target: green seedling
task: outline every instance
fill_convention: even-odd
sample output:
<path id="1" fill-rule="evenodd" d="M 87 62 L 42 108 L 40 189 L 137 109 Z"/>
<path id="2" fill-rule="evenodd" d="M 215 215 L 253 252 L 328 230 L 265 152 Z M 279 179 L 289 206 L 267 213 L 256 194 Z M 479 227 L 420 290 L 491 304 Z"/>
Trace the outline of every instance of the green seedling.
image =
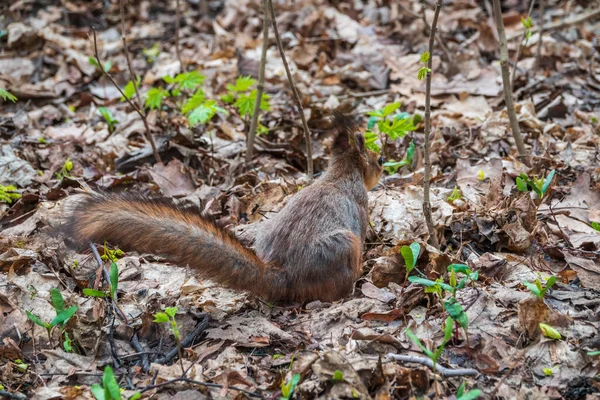
<path id="1" fill-rule="evenodd" d="M 115 119 L 113 115 L 109 109 L 105 107 L 99 107 L 98 110 L 101 115 L 104 119 L 105 121 L 108 125 L 109 132 L 113 132 L 114 130 L 115 125 L 119 123 L 120 122 L 116 119 Z"/>
<path id="2" fill-rule="evenodd" d="M 419 80 L 423 80 L 427 75 L 427 74 L 431 72 L 431 69 L 426 66 L 424 66 L 419 69 L 417 76 Z M 429 51 L 424 51 L 421 55 L 420 62 L 426 65 L 427 65 L 428 62 L 430 58 L 430 54 Z"/>
<path id="3" fill-rule="evenodd" d="M 477 389 L 466 391 L 466 385 L 464 381 L 460 386 L 456 394 L 456 400 L 473 400 L 478 398 L 481 394 L 481 390 Z"/>
<path id="4" fill-rule="evenodd" d="M 383 137 L 389 138 L 392 141 L 405 136 L 410 132 L 415 130 L 417 125 L 421 120 L 420 116 L 416 115 L 411 118 L 410 114 L 406 113 L 396 113 L 402 103 L 399 102 L 386 105 L 383 109 L 366 112 L 370 117 L 367 126 L 367 130 L 364 135 L 366 147 L 377 152 L 382 152 L 376 142 L 378 135 L 372 130 L 376 127 L 379 134 L 383 136 L 379 138 L 383 143 Z M 414 156 L 414 148 L 413 153 Z"/>
<path id="5" fill-rule="evenodd" d="M 226 95 L 222 96 L 221 100 L 226 103 L 231 104 L 236 108 L 240 116 L 247 119 L 253 117 L 257 94 L 257 89 L 250 89 L 257 84 L 256 80 L 248 76 L 237 77 L 235 85 L 229 84 L 227 86 L 228 91 Z M 264 111 L 270 111 L 269 95 L 263 93 L 260 102 L 259 108 Z M 268 132 L 268 129 L 258 122 L 257 134 L 262 134 Z"/>
<path id="6" fill-rule="evenodd" d="M 448 196 L 447 201 L 453 203 L 453 202 L 462 198 L 462 194 L 460 190 L 457 186 L 455 186 L 451 194 Z"/>
<path id="7" fill-rule="evenodd" d="M 139 88 L 140 82 L 141 81 L 140 76 L 136 77 L 136 85 L 134 85 L 134 82 L 131 80 L 127 83 L 123 89 L 123 95 L 120 99 L 121 102 L 128 100 L 129 100 L 135 95 L 136 91 L 136 86 Z"/>
<path id="8" fill-rule="evenodd" d="M 421 248 L 420 243 L 414 242 L 407 246 L 401 246 L 400 252 L 404 260 L 406 268 L 406 272 L 405 279 L 403 285 L 403 289 L 410 274 L 415 267 L 418 259 L 420 255 Z"/>
<path id="9" fill-rule="evenodd" d="M 562 337 L 558 331 L 550 325 L 542 323 L 539 323 L 539 327 L 543 335 L 549 338 L 558 340 L 562 339 Z"/>
<path id="10" fill-rule="evenodd" d="M 73 168 L 73 163 L 68 157 L 62 166 L 60 171 L 56 173 L 56 177 L 59 181 L 60 180 L 71 177 L 69 175 L 70 172 Z"/>
<path id="11" fill-rule="evenodd" d="M 532 190 L 537 194 L 540 199 L 545 195 L 550 185 L 555 174 L 555 170 L 551 170 L 545 179 L 529 178 L 525 173 L 521 173 L 519 177 L 516 178 L 516 186 L 519 191 L 526 192 Z"/>
<path id="12" fill-rule="evenodd" d="M 97 59 L 94 57 L 89 57 L 88 60 L 88 62 L 99 70 L 101 70 L 100 66 L 98 63 Z M 103 68 L 104 72 L 108 72 L 112 67 L 113 66 L 113 62 L 109 60 L 103 63 Z"/>
<path id="13" fill-rule="evenodd" d="M 58 325 L 61 329 L 61 334 L 63 334 L 68 320 L 75 314 L 79 307 L 75 305 L 65 309 L 65 304 L 62 295 L 58 289 L 52 288 L 50 292 L 51 301 L 57 315 L 49 322 L 42 321 L 38 316 L 27 310 L 26 309 L 26 314 L 29 319 L 36 324 L 46 329 L 50 343 L 52 343 L 52 330 Z"/>
<path id="14" fill-rule="evenodd" d="M 544 296 L 548 290 L 555 284 L 556 280 L 556 276 L 551 276 L 547 281 L 545 286 L 543 287 L 540 279 L 535 279 L 537 280 L 533 282 L 522 281 L 523 285 L 527 287 L 540 301 L 543 301 Z"/>
<path id="15" fill-rule="evenodd" d="M 335 370 L 332 379 L 335 382 L 343 382 L 344 380 L 344 375 L 342 371 L 340 370 Z"/>
<path id="16" fill-rule="evenodd" d="M 111 264 L 109 275 L 110 281 L 110 285 L 108 293 L 107 292 L 88 288 L 83 289 L 83 294 L 90 297 L 103 298 L 107 297 L 107 295 L 115 302 L 117 301 L 118 279 L 118 275 L 119 273 L 117 264 L 113 261 Z"/>
<path id="17" fill-rule="evenodd" d="M 154 43 L 154 45 L 150 48 L 145 48 L 141 51 L 146 58 L 148 63 L 152 63 L 158 56 L 160 52 L 160 49 L 158 43 Z"/>
<path id="18" fill-rule="evenodd" d="M 292 396 L 295 389 L 297 385 L 300 381 L 301 379 L 301 375 L 299 374 L 294 374 L 290 380 L 287 384 L 283 382 L 282 381 L 281 387 L 282 397 L 281 395 L 281 400 L 287 400 L 291 399 Z"/>
<path id="19" fill-rule="evenodd" d="M 8 185 L 6 186 L 0 185 L 0 201 L 5 203 L 10 204 L 15 200 L 21 198 L 21 194 L 17 192 L 17 188 L 16 187 L 12 185 Z"/>
<path id="20" fill-rule="evenodd" d="M 15 368 L 21 372 L 26 372 L 27 368 L 28 368 L 29 364 L 25 363 L 21 360 L 19 359 L 15 359 L 13 362 Z"/>
<path id="21" fill-rule="evenodd" d="M 171 332 L 174 336 L 178 342 L 180 337 L 180 332 L 176 321 L 175 316 L 178 310 L 178 307 L 167 307 L 164 312 L 159 312 L 154 314 L 154 322 L 159 323 L 169 323 Z"/>
<path id="22" fill-rule="evenodd" d="M 587 352 L 587 355 L 591 357 L 600 356 L 600 350 L 596 350 L 598 351 L 593 351 Z"/>
<path id="23" fill-rule="evenodd" d="M 418 337 L 408 328 L 407 328 L 405 332 L 407 337 L 414 343 L 432 360 L 433 364 L 433 370 L 435 374 L 436 369 L 436 365 L 438 360 L 442 353 L 446 345 L 452 337 L 453 327 L 453 322 L 452 318 L 448 317 L 445 322 L 444 328 L 444 338 L 442 342 L 435 352 L 430 350 L 422 344 Z"/>
<path id="24" fill-rule="evenodd" d="M 414 141 L 411 141 L 407 149 L 404 159 L 398 162 L 391 160 L 383 164 L 384 170 L 389 174 L 393 174 L 397 172 L 400 167 L 406 166 L 410 168 L 412 164 L 415 150 L 415 146 Z"/>
<path id="25" fill-rule="evenodd" d="M 595 230 L 599 232 L 600 232 L 600 223 L 593 221 L 595 222 L 591 222 L 591 227 Z"/>
<path id="26" fill-rule="evenodd" d="M 17 101 L 17 97 L 12 94 L 8 91 L 6 89 L 0 88 L 0 97 L 1 97 L 3 101 L 9 101 L 13 102 L 13 103 Z"/>
<path id="27" fill-rule="evenodd" d="M 100 258 L 104 261 L 109 261 L 114 262 L 118 261 L 118 259 L 124 255 L 123 251 L 117 248 L 113 249 L 115 250 L 108 249 L 107 244 L 105 241 L 103 248 L 103 253 Z"/>
<path id="28" fill-rule="evenodd" d="M 103 373 L 101 384 L 94 384 L 89 388 L 92 394 L 96 400 L 122 400 L 121 389 L 118 383 L 112 368 L 110 366 L 106 366 Z M 141 398 L 141 394 L 137 392 L 128 399 L 130 400 L 137 400 Z"/>
<path id="29" fill-rule="evenodd" d="M 526 46 L 532 34 L 531 30 L 533 26 L 532 18 L 529 16 L 526 18 L 522 17 L 521 20 L 522 24 L 525 29 L 525 44 Z"/>

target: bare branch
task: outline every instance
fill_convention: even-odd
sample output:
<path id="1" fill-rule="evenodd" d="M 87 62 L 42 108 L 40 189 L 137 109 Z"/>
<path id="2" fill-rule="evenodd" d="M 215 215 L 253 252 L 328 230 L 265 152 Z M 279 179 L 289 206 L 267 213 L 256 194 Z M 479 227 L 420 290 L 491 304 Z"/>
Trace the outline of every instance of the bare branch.
<path id="1" fill-rule="evenodd" d="M 431 85 L 433 61 L 433 49 L 435 41 L 435 36 L 439 14 L 441 9 L 441 0 L 437 0 L 435 11 L 430 31 L 429 40 L 429 57 L 427 65 L 428 71 L 426 77 L 425 123 L 424 158 L 424 180 L 423 187 L 424 191 L 423 210 L 426 223 L 430 237 L 430 244 L 436 248 L 439 248 L 439 244 L 433 221 L 431 208 L 430 195 L 430 184 L 431 174 L 430 151 L 431 119 Z"/>
<path id="2" fill-rule="evenodd" d="M 138 105 L 138 113 L 141 117 L 145 126 L 146 136 L 152 148 L 156 162 L 162 164 L 162 160 L 158 151 L 153 137 L 150 130 L 145 114 L 144 107 L 137 82 L 137 78 L 132 67 L 127 45 L 125 31 L 124 0 L 120 0 L 121 38 L 122 38 L 124 54 L 126 58 L 131 80 L 133 83 Z"/>
<path id="3" fill-rule="evenodd" d="M 522 49 L 522 43 L 523 41 L 526 37 L 528 29 L 524 29 L 524 30 L 517 46 L 517 51 L 514 63 L 514 67 L 511 79 L 511 87 L 514 88 L 514 84 L 519 60 L 521 51 Z M 531 1 L 527 16 L 528 18 L 531 16 L 535 2 L 535 0 L 531 0 Z"/>
<path id="4" fill-rule="evenodd" d="M 428 358 L 413 356 L 390 353 L 386 354 L 386 359 L 391 360 L 400 361 L 406 363 L 416 363 L 421 364 L 433 369 L 434 368 L 434 364 L 432 360 Z M 475 376 L 479 374 L 477 370 L 468 368 L 466 369 L 453 369 L 441 366 L 437 362 L 435 365 L 435 371 L 446 377 L 467 376 Z"/>
<path id="5" fill-rule="evenodd" d="M 182 60 L 180 52 L 179 36 L 180 26 L 180 1 L 176 0 L 176 36 L 175 40 L 176 50 L 176 55 L 180 65 L 180 72 L 184 72 L 185 69 Z"/>
<path id="6" fill-rule="evenodd" d="M 302 122 L 304 131 L 306 144 L 307 168 L 307 176 L 309 185 L 313 180 L 313 166 L 312 151 L 310 131 L 304 113 L 300 97 L 289 68 L 283 48 L 277 26 L 277 24 L 272 0 L 267 0 L 270 10 L 271 21 L 278 49 L 287 75 Z"/>
<path id="7" fill-rule="evenodd" d="M 540 28 L 538 43 L 537 42 L 536 57 L 534 67 L 534 71 L 540 68 L 541 62 L 541 53 L 543 41 L 544 27 L 545 0 L 540 0 L 539 6 L 540 20 L 539 24 Z"/>
<path id="8" fill-rule="evenodd" d="M 259 69 L 259 77 L 256 97 L 252 119 L 247 139 L 246 163 L 248 163 L 252 160 L 254 148 L 254 144 L 260 111 L 260 105 L 264 89 L 264 83 L 266 60 L 268 45 L 269 15 L 267 3 L 268 0 L 262 0 L 262 6 L 264 15 L 263 20 L 263 40 L 261 57 Z"/>
<path id="9" fill-rule="evenodd" d="M 493 0 L 493 5 L 498 34 L 500 43 L 500 48 L 501 56 L 500 61 L 502 76 L 505 101 L 509 118 L 511 130 L 520 156 L 523 157 L 525 164 L 529 165 L 529 162 L 527 158 L 528 154 L 524 143 L 516 114 L 513 101 L 508 61 L 508 52 L 507 43 L 502 16 L 500 1 L 498 0 Z"/>

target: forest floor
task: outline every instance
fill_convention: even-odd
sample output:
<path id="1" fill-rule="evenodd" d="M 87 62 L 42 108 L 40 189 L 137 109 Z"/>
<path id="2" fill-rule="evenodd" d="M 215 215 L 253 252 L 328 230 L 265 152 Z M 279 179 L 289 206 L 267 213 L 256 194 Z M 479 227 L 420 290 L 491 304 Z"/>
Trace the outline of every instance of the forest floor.
<path id="1" fill-rule="evenodd" d="M 303 129 L 271 29 L 266 61 L 265 90 L 267 95 L 252 163 L 244 162 L 255 80 L 260 66 L 263 14 L 259 0 L 178 1 L 181 23 L 177 45 L 176 2 L 139 0 L 126 3 L 123 22 L 118 1 L 32 0 L 0 5 L 0 85 L 19 100 L 0 102 L 0 398 L 91 399 L 93 384 L 97 398 L 128 398 L 138 392 L 157 399 L 256 398 L 476 398 L 515 399 L 600 399 L 600 1 L 546 0 L 540 60 L 536 66 L 541 16 L 536 0 L 529 38 L 522 41 L 529 1 L 502 1 L 512 67 L 520 46 L 513 91 L 518 119 L 532 161 L 529 167 L 518 157 L 504 106 L 497 35 L 489 1 L 448 1 L 441 10 L 432 67 L 432 208 L 441 251 L 427 245 L 429 234 L 422 215 L 424 121 L 425 83 L 417 78 L 435 7 L 415 1 L 273 1 L 282 42 L 308 118 L 316 176 L 326 168 L 332 134 L 331 111 L 340 108 L 364 128 L 375 123 L 368 145 L 381 147 L 386 159 L 407 162 L 387 167 L 379 185 L 369 193 L 371 226 L 364 252 L 365 271 L 352 296 L 336 303 L 270 304 L 249 295 L 225 289 L 151 255 L 120 251 L 98 244 L 99 253 L 118 267 L 116 302 L 98 297 L 107 287 L 92 251 L 76 253 L 58 233 L 71 195 L 81 191 L 128 191 L 174 198 L 180 205 L 196 207 L 251 244 L 252 230 L 306 184 L 306 153 Z M 452 295 L 439 284 L 426 291 L 421 283 L 405 282 L 407 259 L 401 249 L 414 243 L 420 248 L 413 275 L 455 284 L 449 264 L 466 264 L 478 276 Z M 401 101 L 392 118 L 411 118 L 417 128 L 385 137 L 368 113 Z M 444 340 L 444 322 L 452 310 L 465 329 L 456 326 L 434 369 L 422 363 L 428 357 L 409 336 L 411 331 L 426 348 L 435 350 Z M 125 26 L 131 68 L 138 76 L 143 112 L 164 164 L 156 162 L 140 115 L 121 36 L 121 21 Z M 176 338 L 168 325 L 153 322 L 154 314 L 175 306 L 183 359 L 178 362 Z M 133 102 L 126 102 L 95 59 L 93 27 L 102 66 Z M 122 392 L 114 392 L 114 382 L 104 370 L 110 365 Z M 415 357 L 412 362 L 393 360 L 389 353 Z M 54 319 L 50 335 L 43 326 Z"/>

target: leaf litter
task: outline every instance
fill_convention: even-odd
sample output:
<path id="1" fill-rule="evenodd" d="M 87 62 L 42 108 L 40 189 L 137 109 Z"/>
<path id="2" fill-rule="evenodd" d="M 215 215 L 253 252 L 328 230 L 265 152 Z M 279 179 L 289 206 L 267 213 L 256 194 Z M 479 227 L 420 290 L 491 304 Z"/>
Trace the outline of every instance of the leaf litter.
<path id="1" fill-rule="evenodd" d="M 267 55 L 265 90 L 271 101 L 260 120 L 265 132 L 257 138 L 257 158 L 249 169 L 242 160 L 249 121 L 222 99 L 239 76 L 257 76 L 262 43 L 260 1 L 181 2 L 180 60 L 175 49 L 175 2 L 157 4 L 143 0 L 125 7 L 128 48 L 144 97 L 151 89 L 174 90 L 171 78 L 183 70 L 200 72 L 205 78 L 199 86 L 207 102 L 200 115 L 209 122 L 195 125 L 167 98 L 146 115 L 165 165 L 154 162 L 141 119 L 93 62 L 92 26 L 96 28 L 103 65 L 123 89 L 131 79 L 121 40 L 118 2 L 20 2 L 4 7 L 0 30 L 0 87 L 17 96 L 18 102 L 3 101 L 0 110 L 0 185 L 13 197 L 2 198 L 0 224 L 1 390 L 31 398 L 93 398 L 88 388 L 103 381 L 102 370 L 112 365 L 125 397 L 140 391 L 156 398 L 228 398 L 293 396 L 297 398 L 411 398 L 426 395 L 456 396 L 459 386 L 481 390 L 484 397 L 590 399 L 600 397 L 600 360 L 592 354 L 600 349 L 600 59 L 596 38 L 600 30 L 598 18 L 543 33 L 540 68 L 534 68 L 539 30 L 522 47 L 514 87 L 518 121 L 534 156 L 530 167 L 516 157 L 502 95 L 496 33 L 485 5 L 474 2 L 444 3 L 433 60 L 432 202 L 434 222 L 444 245 L 444 253 L 425 245 L 429 235 L 422 215 L 423 124 L 403 139 L 380 144 L 387 159 L 402 160 L 412 140 L 417 145 L 412 161 L 385 175 L 369 196 L 371 226 L 364 255 L 365 272 L 351 297 L 337 303 L 273 304 L 198 279 L 152 255 L 130 253 L 117 257 L 119 311 L 101 298 L 83 296 L 82 289 L 105 290 L 94 254 L 71 250 L 56 229 L 78 190 L 132 191 L 170 197 L 199 209 L 250 245 L 259 224 L 306 184 L 304 138 L 272 34 Z M 311 127 L 316 171 L 325 169 L 330 129 L 326 110 L 342 108 L 367 123 L 368 112 L 400 100 L 402 113 L 423 114 L 425 85 L 417 77 L 433 11 L 414 1 L 334 3 L 304 2 L 274 4 L 283 43 Z M 422 358 L 421 349 L 405 334 L 408 327 L 429 350 L 441 344 L 445 297 L 406 280 L 407 264 L 399 249 L 418 241 L 423 249 L 411 274 L 449 282 L 448 264 L 465 263 L 480 277 L 455 294 L 469 321 L 468 330 L 457 330 L 440 357 L 440 364 L 450 369 L 476 368 L 477 376 L 435 377 L 425 364 L 390 361 L 389 352 Z M 51 335 L 27 318 L 27 310 L 46 322 L 57 315 L 49 292 L 58 287 L 67 307 L 78 306 L 76 314 Z M 598 2 L 551 1 L 546 4 L 546 23 L 562 21 L 600 8 Z M 154 313 L 178 306 L 176 318 L 182 341 L 196 332 L 183 346 L 184 361 L 178 365 L 174 331 L 152 322 Z M 513 1 L 505 3 L 504 20 L 508 37 L 520 38 L 528 5 Z M 521 192 L 518 179 L 543 179 L 556 172 L 542 198 L 530 189 Z M 541 301 L 523 283 L 544 285 L 552 275 L 558 279 Z M 512 39 L 508 46 L 513 57 L 520 42 Z M 189 381 L 168 382 L 180 377 L 185 367 Z M 191 381 L 209 382 L 218 386 L 194 385 Z M 537 6 L 532 20 L 540 21 Z M 114 316 L 122 312 L 128 323 Z"/>

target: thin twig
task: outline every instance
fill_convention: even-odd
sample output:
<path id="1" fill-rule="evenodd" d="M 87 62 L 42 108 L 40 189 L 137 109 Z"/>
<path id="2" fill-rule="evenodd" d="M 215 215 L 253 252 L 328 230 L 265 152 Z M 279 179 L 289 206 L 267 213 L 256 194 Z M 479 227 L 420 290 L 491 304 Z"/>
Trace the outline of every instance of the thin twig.
<path id="1" fill-rule="evenodd" d="M 184 72 L 184 67 L 181 56 L 180 51 L 179 37 L 180 25 L 180 1 L 176 0 L 176 36 L 175 40 L 176 50 L 176 55 L 180 65 L 180 72 Z"/>
<path id="2" fill-rule="evenodd" d="M 144 373 L 150 370 L 150 364 L 148 354 L 149 354 L 143 347 L 139 340 L 139 338 L 137 332 L 136 332 L 131 339 L 131 343 L 133 348 L 138 352 L 137 354 L 141 356 L 141 360 Z M 127 356 L 121 356 L 121 358 L 126 358 Z M 133 355 L 128 355 L 128 356 L 132 356 Z"/>
<path id="3" fill-rule="evenodd" d="M 501 8 L 499 0 L 493 0 L 493 5 L 495 17 L 500 44 L 501 57 L 500 62 L 502 74 L 503 86 L 505 101 L 509 118 L 511 130 L 520 156 L 527 157 L 528 155 L 523 139 L 514 107 L 508 62 L 508 50 Z M 524 162 L 527 166 L 530 164 L 528 159 L 524 157 Z"/>
<path id="4" fill-rule="evenodd" d="M 511 80 L 511 87 L 514 88 L 514 84 L 520 56 L 521 51 L 523 46 L 522 45 L 523 40 L 525 39 L 528 31 L 526 28 L 523 32 L 522 36 L 517 46 L 517 51 L 514 63 L 514 67 Z M 528 18 L 531 16 L 535 2 L 535 0 L 531 0 L 531 1 L 527 16 Z"/>
<path id="5" fill-rule="evenodd" d="M 266 60 L 268 46 L 269 14 L 267 4 L 267 0 L 262 0 L 262 6 L 264 15 L 263 20 L 263 40 L 261 57 L 259 69 L 259 78 L 257 87 L 257 91 L 253 114 L 247 140 L 246 161 L 248 163 L 252 161 L 254 146 L 256 131 L 258 123 L 260 110 L 260 106 L 264 89 L 264 83 Z"/>
<path id="6" fill-rule="evenodd" d="M 430 184 L 431 174 L 430 151 L 431 119 L 431 87 L 433 60 L 433 49 L 434 45 L 436 28 L 439 15 L 441 8 L 441 0 L 437 0 L 432 24 L 430 28 L 429 43 L 429 57 L 427 66 L 428 70 L 426 77 L 425 121 L 424 160 L 424 180 L 423 187 L 424 191 L 423 210 L 430 237 L 430 242 L 432 246 L 439 249 L 439 244 L 433 221 L 431 208 L 430 195 Z"/>
<path id="7" fill-rule="evenodd" d="M 454 61 L 454 59 L 451 53 L 445 44 L 441 39 L 439 32 L 436 31 L 435 36 L 435 40 L 436 42 L 443 52 L 447 59 L 451 69 L 456 67 Z M 430 29 L 429 25 L 427 22 L 426 18 L 426 14 L 424 11 L 421 17 L 428 31 Z"/>
<path id="8" fill-rule="evenodd" d="M 198 323 L 198 324 L 194 330 L 182 340 L 180 345 L 174 348 L 162 358 L 156 361 L 159 364 L 164 364 L 172 360 L 178 353 L 178 348 L 182 347 L 184 348 L 190 346 L 197 336 L 205 330 L 208 326 L 210 318 L 207 314 L 202 321 Z"/>
<path id="9" fill-rule="evenodd" d="M 600 8 L 595 9 L 589 12 L 590 13 L 583 14 L 573 18 L 555 22 L 543 27 L 544 31 L 548 32 L 582 24 L 590 20 L 600 17 Z M 511 41 L 521 36 L 521 34 L 517 32 L 506 38 L 509 41 Z M 532 33 L 538 33 L 541 28 L 539 27 L 533 27 L 531 30 Z"/>
<path id="10" fill-rule="evenodd" d="M 157 163 L 162 164 L 162 161 L 149 127 L 146 117 L 142 100 L 137 81 L 137 77 L 134 72 L 128 50 L 125 31 L 124 0 L 120 0 L 121 37 L 123 44 L 123 48 L 127 63 L 130 75 L 130 78 L 133 84 L 136 97 L 138 104 L 138 113 L 141 117 L 145 128 L 147 138 L 151 146 Z"/>
<path id="11" fill-rule="evenodd" d="M 184 382 L 212 388 L 223 388 L 223 385 L 218 384 L 214 383 L 203 382 L 184 377 L 178 377 L 158 384 L 152 385 L 147 386 L 139 391 L 140 394 L 151 390 L 159 388 L 178 382 Z M 239 388 L 235 386 L 230 386 L 226 389 L 240 392 L 245 394 L 251 397 L 258 398 L 263 398 L 263 396 L 257 393 L 251 392 L 244 389 Z"/>
<path id="12" fill-rule="evenodd" d="M 406 363 L 416 363 L 421 364 L 427 366 L 432 369 L 434 369 L 434 364 L 432 360 L 428 358 L 405 355 L 397 354 L 393 353 L 389 353 L 385 356 L 387 360 L 391 360 L 400 361 Z M 479 374 L 477 370 L 468 368 L 464 369 L 453 369 L 444 367 L 438 363 L 435 363 L 435 371 L 446 377 L 467 376 L 475 376 Z"/>
<path id="13" fill-rule="evenodd" d="M 109 272 L 105 269 L 101 258 L 95 246 L 90 241 L 89 245 L 96 260 L 98 265 L 101 270 L 106 283 L 110 285 L 110 277 Z M 110 299 L 110 296 L 105 298 L 109 299 L 115 309 L 116 312 L 120 317 L 126 325 L 128 325 L 128 321 L 125 314 L 120 307 L 117 302 Z"/>
<path id="14" fill-rule="evenodd" d="M 296 104 L 302 120 L 306 143 L 307 169 L 307 176 L 309 185 L 313 180 L 313 162 L 312 155 L 311 136 L 303 109 L 300 96 L 291 74 L 283 48 L 277 25 L 273 4 L 272 0 L 267 0 L 270 10 L 271 21 L 277 45 L 288 79 L 291 88 L 293 93 Z"/>
<path id="15" fill-rule="evenodd" d="M 543 41 L 544 27 L 545 0 L 540 0 L 539 6 L 540 20 L 539 25 L 540 29 L 538 42 L 537 45 L 535 62 L 534 67 L 534 72 L 540 68 L 541 62 L 541 53 Z"/>

